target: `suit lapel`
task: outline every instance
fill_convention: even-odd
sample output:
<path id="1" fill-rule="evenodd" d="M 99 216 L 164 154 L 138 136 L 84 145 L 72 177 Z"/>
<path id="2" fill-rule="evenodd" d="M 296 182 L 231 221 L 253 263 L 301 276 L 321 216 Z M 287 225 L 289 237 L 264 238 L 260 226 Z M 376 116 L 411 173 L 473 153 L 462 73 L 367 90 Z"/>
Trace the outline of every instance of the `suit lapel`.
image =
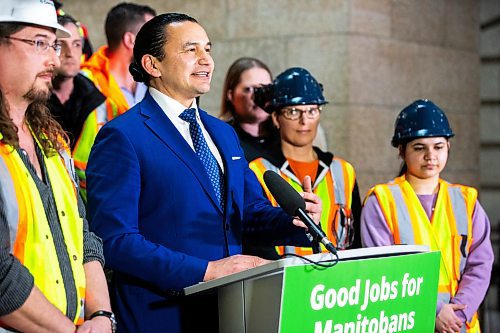
<path id="1" fill-rule="evenodd" d="M 211 199 L 214 205 L 221 211 L 216 195 L 205 168 L 201 161 L 193 150 L 181 135 L 160 107 L 154 100 L 148 92 L 145 98 L 139 105 L 141 109 L 141 114 L 146 117 L 145 124 L 186 166 L 193 174 L 202 186 Z"/>

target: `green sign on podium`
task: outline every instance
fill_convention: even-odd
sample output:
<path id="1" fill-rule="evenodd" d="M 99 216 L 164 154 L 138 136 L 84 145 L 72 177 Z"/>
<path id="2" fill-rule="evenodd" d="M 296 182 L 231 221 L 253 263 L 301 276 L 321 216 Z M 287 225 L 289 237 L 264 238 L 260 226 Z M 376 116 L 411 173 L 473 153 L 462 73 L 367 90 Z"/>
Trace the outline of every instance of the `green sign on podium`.
<path id="1" fill-rule="evenodd" d="M 310 265 L 285 267 L 284 272 L 279 329 L 281 333 L 297 332 L 306 333 L 385 333 L 408 332 L 434 332 L 440 252 L 422 253 L 342 262 L 332 268 L 318 268 Z"/>

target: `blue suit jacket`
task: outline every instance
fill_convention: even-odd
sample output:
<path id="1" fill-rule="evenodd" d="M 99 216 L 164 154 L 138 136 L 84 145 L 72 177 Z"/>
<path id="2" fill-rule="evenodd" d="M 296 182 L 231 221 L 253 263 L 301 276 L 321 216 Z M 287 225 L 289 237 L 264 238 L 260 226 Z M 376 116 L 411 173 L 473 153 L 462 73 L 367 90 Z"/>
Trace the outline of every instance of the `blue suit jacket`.
<path id="1" fill-rule="evenodd" d="M 201 120 L 218 148 L 224 163 L 226 194 L 226 212 L 221 210 L 205 169 L 198 157 L 154 100 L 148 93 L 143 101 L 102 128 L 97 137 L 87 166 L 88 212 L 91 229 L 103 239 L 106 263 L 114 272 L 111 294 L 118 319 L 120 332 L 185 332 L 182 320 L 185 316 L 183 304 L 189 303 L 189 297 L 181 297 L 182 288 L 202 281 L 209 261 L 241 253 L 242 236 L 259 237 L 262 241 L 277 244 L 309 244 L 302 229 L 293 226 L 291 217 L 278 208 L 273 208 L 263 196 L 261 188 L 253 172 L 249 169 L 235 132 L 230 126 L 200 110 Z M 198 314 L 190 313 L 188 317 L 195 318 Z"/>

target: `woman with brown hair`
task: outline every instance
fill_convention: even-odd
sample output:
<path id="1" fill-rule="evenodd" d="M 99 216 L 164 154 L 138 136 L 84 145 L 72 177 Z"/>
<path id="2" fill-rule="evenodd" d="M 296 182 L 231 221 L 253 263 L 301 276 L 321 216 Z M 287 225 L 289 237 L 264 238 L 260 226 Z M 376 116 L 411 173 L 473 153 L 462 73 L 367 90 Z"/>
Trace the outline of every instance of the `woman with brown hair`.
<path id="1" fill-rule="evenodd" d="M 272 83 L 272 76 L 268 66 L 256 58 L 244 57 L 236 60 L 230 67 L 227 72 L 224 84 L 222 98 L 222 109 L 219 117 L 232 125 L 238 136 L 247 160 L 251 161 L 256 158 L 267 155 L 274 149 L 279 146 L 279 134 L 273 126 L 271 119 L 268 113 L 254 103 L 253 96 L 254 88 Z"/>

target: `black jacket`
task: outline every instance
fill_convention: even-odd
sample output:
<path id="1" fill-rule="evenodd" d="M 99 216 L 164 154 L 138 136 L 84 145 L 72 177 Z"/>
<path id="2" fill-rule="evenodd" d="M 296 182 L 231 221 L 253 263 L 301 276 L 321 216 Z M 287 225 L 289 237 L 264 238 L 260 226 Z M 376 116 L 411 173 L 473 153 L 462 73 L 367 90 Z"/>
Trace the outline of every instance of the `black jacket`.
<path id="1" fill-rule="evenodd" d="M 70 138 L 71 149 L 72 149 L 80 135 L 85 121 L 91 112 L 105 101 L 105 96 L 97 89 L 93 83 L 82 74 L 79 74 L 74 77 L 74 89 L 69 98 L 63 106 L 55 93 L 52 94 L 49 100 L 48 106 L 53 117 L 59 122 Z"/>

